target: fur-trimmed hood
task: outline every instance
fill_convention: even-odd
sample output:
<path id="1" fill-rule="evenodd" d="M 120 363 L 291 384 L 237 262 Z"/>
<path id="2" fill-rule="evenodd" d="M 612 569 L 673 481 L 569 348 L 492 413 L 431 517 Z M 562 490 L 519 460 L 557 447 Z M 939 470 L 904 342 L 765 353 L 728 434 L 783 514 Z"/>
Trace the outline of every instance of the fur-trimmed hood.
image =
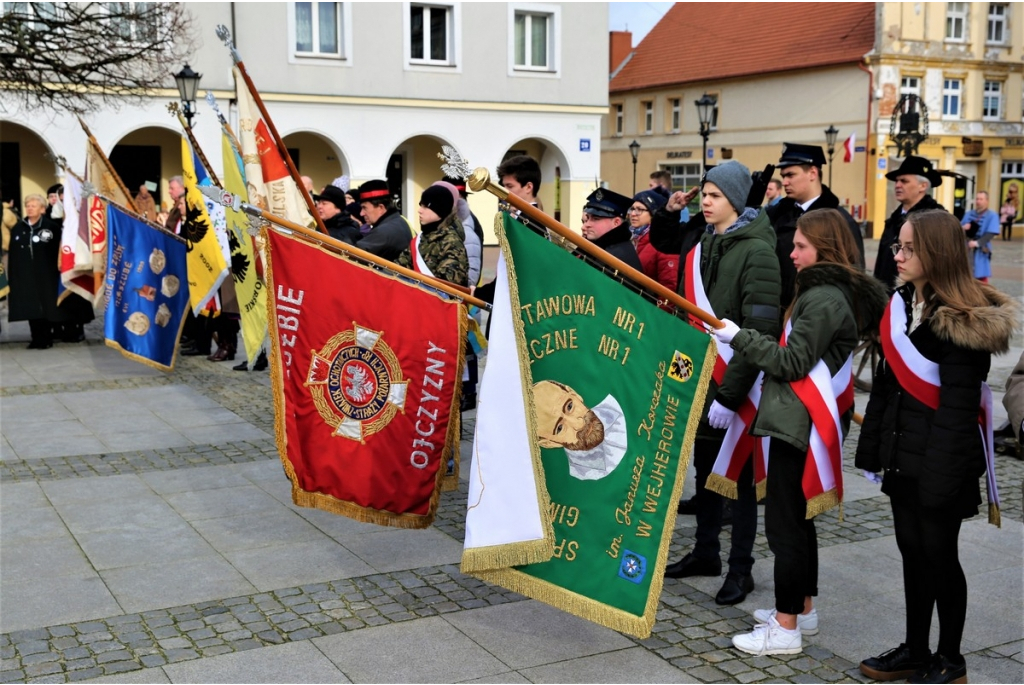
<path id="1" fill-rule="evenodd" d="M 797 273 L 796 280 L 797 292 L 803 292 L 818 285 L 833 285 L 843 289 L 857 320 L 859 334 L 864 335 L 870 332 L 877 331 L 881 318 L 888 303 L 888 295 L 880 282 L 869 274 L 860 271 L 855 268 L 846 268 L 841 265 L 828 262 L 822 262 L 805 268 Z"/>
<path id="2" fill-rule="evenodd" d="M 932 329 L 938 337 L 965 348 L 997 354 L 1008 352 L 1010 339 L 1018 329 L 1017 311 L 1018 307 L 1015 301 L 1000 291 L 986 284 L 981 284 L 990 304 L 965 310 L 954 309 L 947 306 L 937 307 L 932 317 Z"/>

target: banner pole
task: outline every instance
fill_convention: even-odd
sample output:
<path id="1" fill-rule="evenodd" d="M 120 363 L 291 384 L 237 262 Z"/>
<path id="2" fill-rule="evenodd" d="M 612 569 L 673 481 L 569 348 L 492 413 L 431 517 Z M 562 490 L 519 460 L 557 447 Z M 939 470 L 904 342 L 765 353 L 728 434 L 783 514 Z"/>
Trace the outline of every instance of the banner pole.
<path id="1" fill-rule="evenodd" d="M 659 283 L 600 248 L 524 200 L 514 195 L 491 181 L 489 172 L 481 167 L 474 170 L 466 181 L 475 193 L 485 189 L 514 207 L 522 213 L 572 243 L 592 257 L 617 270 L 620 274 L 671 303 L 680 309 L 717 329 L 725 327 L 723 322 Z"/>
<path id="2" fill-rule="evenodd" d="M 94 148 L 117 183 L 133 211 L 137 212 L 132 195 L 127 189 L 120 177 L 105 154 L 83 119 L 79 115 L 78 121 L 86 134 L 90 143 Z"/>
<path id="3" fill-rule="evenodd" d="M 468 289 L 442 280 L 426 276 L 415 271 L 401 266 L 358 248 L 306 227 L 270 213 L 251 204 L 240 202 L 238 206 L 233 208 L 254 217 L 258 217 L 296 233 L 308 240 L 317 242 L 337 252 L 348 254 L 414 280 L 490 312 L 491 306 L 487 303 L 469 294 Z M 233 206 L 218 199 L 224 206 Z M 230 194 L 225 191 L 220 191 L 226 196 Z M 238 198 L 232 194 L 232 198 Z"/>
<path id="4" fill-rule="evenodd" d="M 309 192 L 305 187 L 283 140 L 279 134 L 260 95 L 248 73 L 239 53 L 232 43 L 229 30 L 220 24 L 217 28 L 217 34 L 229 48 L 235 65 L 238 69 L 264 120 L 292 177 L 304 199 L 311 215 L 315 219 L 318 230 L 324 234 L 328 232 L 313 202 Z"/>
<path id="5" fill-rule="evenodd" d="M 197 154 L 207 173 L 212 183 L 216 186 L 221 187 L 222 185 L 213 169 L 197 141 L 191 129 L 177 106 L 177 103 L 172 102 L 168 107 L 169 112 L 176 116 L 190 142 L 193 151 Z"/>

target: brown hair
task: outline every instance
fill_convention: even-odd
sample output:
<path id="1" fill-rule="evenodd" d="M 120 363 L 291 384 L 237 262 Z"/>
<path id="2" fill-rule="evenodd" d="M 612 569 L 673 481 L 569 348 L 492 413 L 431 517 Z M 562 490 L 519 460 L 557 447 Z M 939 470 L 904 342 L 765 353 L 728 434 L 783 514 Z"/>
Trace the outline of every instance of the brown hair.
<path id="1" fill-rule="evenodd" d="M 834 209 L 819 209 L 806 213 L 798 219 L 796 227 L 817 251 L 817 263 L 829 263 L 841 266 L 851 272 L 851 278 L 861 271 L 857 268 L 860 254 L 843 214 Z M 800 291 L 799 280 L 794 286 L 794 296 L 785 314 L 785 320 L 789 319 Z M 854 303 L 856 317 L 856 303 Z"/>
<path id="2" fill-rule="evenodd" d="M 953 215 L 943 210 L 926 210 L 907 214 L 906 221 L 912 225 L 914 255 L 919 259 L 927 282 L 922 290 L 921 296 L 925 303 L 923 317 L 929 317 L 937 306 L 944 305 L 960 311 L 989 304 L 984 285 L 973 277 L 962 227 Z"/>

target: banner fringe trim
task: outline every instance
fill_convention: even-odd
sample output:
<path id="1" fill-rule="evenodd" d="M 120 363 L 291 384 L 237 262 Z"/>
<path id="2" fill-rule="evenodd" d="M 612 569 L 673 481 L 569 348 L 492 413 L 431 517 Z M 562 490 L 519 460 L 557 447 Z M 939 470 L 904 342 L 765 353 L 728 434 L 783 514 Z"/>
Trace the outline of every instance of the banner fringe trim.
<path id="1" fill-rule="evenodd" d="M 548 562 L 553 555 L 553 546 L 549 540 L 541 538 L 535 540 L 483 547 L 464 549 L 460 569 L 461 573 L 469 575 L 490 571 L 495 571 L 512 566 Z"/>

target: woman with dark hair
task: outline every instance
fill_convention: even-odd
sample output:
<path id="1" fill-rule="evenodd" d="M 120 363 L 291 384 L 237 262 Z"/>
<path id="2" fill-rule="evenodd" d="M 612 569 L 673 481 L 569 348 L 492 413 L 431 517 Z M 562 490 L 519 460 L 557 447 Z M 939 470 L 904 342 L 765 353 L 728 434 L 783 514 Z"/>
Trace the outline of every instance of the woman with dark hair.
<path id="1" fill-rule="evenodd" d="M 735 648 L 755 655 L 801 653 L 802 635 L 818 633 L 818 617 L 812 601 L 817 594 L 817 540 L 813 517 L 840 504 L 842 497 L 842 442 L 853 414 L 852 353 L 862 336 L 876 330 L 887 300 L 881 283 L 858 268 L 859 252 L 843 215 L 833 208 L 807 212 L 797 221 L 791 258 L 797 271 L 793 300 L 785 313 L 785 329 L 780 341 L 751 329 L 741 329 L 726 319 L 724 328 L 712 331 L 720 343 L 730 344 L 737 353 L 743 353 L 765 373 L 761 400 L 751 431 L 756 436 L 769 437 L 766 482 L 757 486 L 766 488 L 765 533 L 774 556 L 775 608 L 753 612 L 758 622 L 753 631 L 733 637 Z"/>
<path id="2" fill-rule="evenodd" d="M 980 501 L 979 477 L 993 467 L 978 422 L 992 354 L 1008 351 L 1010 336 L 1017 326 L 1012 299 L 973 278 L 962 230 L 955 218 L 942 211 L 926 211 L 908 215 L 892 248 L 900 280 L 882 322 L 880 334 L 883 356 L 875 375 L 856 454 L 856 466 L 871 472 L 885 471 L 881 489 L 890 497 L 896 541 L 902 557 L 906 616 L 906 641 L 897 647 L 860 663 L 860 672 L 879 681 L 909 678 L 912 683 L 966 683 L 966 663 L 960 651 L 967 606 L 967 582 L 958 557 L 958 538 L 962 520 L 977 514 Z M 930 654 L 929 636 L 932 613 L 937 606 L 939 622 L 938 650 Z M 990 520 L 997 520 L 996 493 L 990 482 Z"/>

